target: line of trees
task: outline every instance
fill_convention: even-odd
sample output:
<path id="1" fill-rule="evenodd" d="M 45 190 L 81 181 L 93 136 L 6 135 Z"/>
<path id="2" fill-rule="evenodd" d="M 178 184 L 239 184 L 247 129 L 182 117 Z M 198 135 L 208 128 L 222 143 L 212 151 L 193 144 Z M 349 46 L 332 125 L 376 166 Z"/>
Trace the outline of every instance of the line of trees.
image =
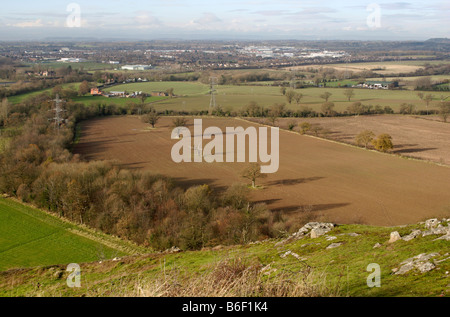
<path id="1" fill-rule="evenodd" d="M 364 130 L 357 135 L 355 139 L 357 146 L 363 146 L 367 149 L 371 145 L 377 150 L 383 152 L 387 152 L 391 151 L 394 147 L 393 143 L 392 138 L 389 134 L 380 134 L 377 138 L 372 131 L 368 130 Z"/>

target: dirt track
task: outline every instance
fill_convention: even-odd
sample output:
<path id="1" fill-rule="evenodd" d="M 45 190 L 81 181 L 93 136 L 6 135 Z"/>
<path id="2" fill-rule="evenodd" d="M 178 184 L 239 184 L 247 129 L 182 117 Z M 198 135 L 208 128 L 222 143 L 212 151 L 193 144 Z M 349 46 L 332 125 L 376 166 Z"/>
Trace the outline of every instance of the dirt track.
<path id="1" fill-rule="evenodd" d="M 280 168 L 276 174 L 271 174 L 259 183 L 266 188 L 253 191 L 252 196 L 254 201 L 266 202 L 272 210 L 281 212 L 292 219 L 302 215 L 305 209 L 311 209 L 324 220 L 340 223 L 352 223 L 356 222 L 377 225 L 395 225 L 413 223 L 433 216 L 450 215 L 450 168 L 442 167 L 428 163 L 409 160 L 304 136 L 285 131 L 280 131 Z M 154 131 L 135 117 L 110 117 L 84 122 L 81 141 L 74 150 L 89 160 L 115 159 L 122 162 L 126 168 L 143 169 L 171 176 L 182 186 L 197 184 L 208 184 L 219 191 L 232 183 L 245 181 L 238 175 L 246 163 L 174 163 L 170 155 L 172 146 L 178 141 L 170 139 L 170 118 L 162 118 Z M 203 128 L 210 126 L 218 126 L 224 131 L 225 127 L 248 126 L 250 123 L 234 119 L 203 119 Z M 193 119 L 189 118 L 189 123 L 193 124 Z"/>

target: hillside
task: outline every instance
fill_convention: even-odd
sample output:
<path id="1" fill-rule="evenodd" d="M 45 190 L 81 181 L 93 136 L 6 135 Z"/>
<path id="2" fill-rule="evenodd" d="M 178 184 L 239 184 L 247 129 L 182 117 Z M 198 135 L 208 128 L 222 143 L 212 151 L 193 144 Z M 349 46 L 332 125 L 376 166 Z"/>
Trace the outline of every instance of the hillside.
<path id="1" fill-rule="evenodd" d="M 220 246 L 193 252 L 182 252 L 176 248 L 163 252 L 81 264 L 81 288 L 70 288 L 66 286 L 67 273 L 62 265 L 5 271 L 0 273 L 0 296 L 178 296 L 323 296 L 450 296 L 449 272 L 450 268 L 449 219 L 438 220 L 434 219 L 414 225 L 392 228 L 355 225 L 334 225 L 326 223 L 309 223 L 293 235 L 284 240 L 269 240 L 241 246 L 226 247 Z M 380 287 L 367 287 L 367 280 L 377 281 L 368 276 L 373 272 L 367 269 L 370 263 L 378 263 L 381 269 Z"/>
<path id="2" fill-rule="evenodd" d="M 91 230 L 83 226 L 78 226 L 37 209 L 29 207 L 9 199 L 0 198 L 0 270 L 5 270 L 13 268 L 31 267 L 39 265 L 43 266 L 59 264 L 86 262 L 145 252 L 145 249 L 111 236 Z"/>

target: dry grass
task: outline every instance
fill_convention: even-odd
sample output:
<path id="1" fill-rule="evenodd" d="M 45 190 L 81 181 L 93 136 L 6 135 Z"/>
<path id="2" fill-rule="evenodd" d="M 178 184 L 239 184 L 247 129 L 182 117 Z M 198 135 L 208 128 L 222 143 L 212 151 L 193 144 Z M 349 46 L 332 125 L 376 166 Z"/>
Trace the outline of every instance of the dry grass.
<path id="1" fill-rule="evenodd" d="M 323 277 L 320 283 L 315 283 L 311 268 L 307 266 L 300 272 L 278 272 L 269 265 L 264 267 L 259 264 L 249 264 L 239 258 L 225 260 L 218 263 L 211 269 L 202 274 L 183 275 L 177 270 L 172 270 L 156 279 L 139 281 L 128 296 L 143 297 L 298 297 L 335 296 L 338 292 L 329 290 L 325 285 Z"/>

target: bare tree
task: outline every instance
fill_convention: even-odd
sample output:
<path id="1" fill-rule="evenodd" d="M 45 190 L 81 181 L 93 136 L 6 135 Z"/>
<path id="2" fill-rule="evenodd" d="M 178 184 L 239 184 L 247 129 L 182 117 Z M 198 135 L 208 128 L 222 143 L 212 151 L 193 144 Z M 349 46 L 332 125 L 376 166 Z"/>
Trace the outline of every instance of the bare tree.
<path id="1" fill-rule="evenodd" d="M 351 99 L 355 94 L 353 89 L 346 89 L 344 92 L 344 94 L 347 98 L 350 103 Z"/>
<path id="2" fill-rule="evenodd" d="M 88 93 L 90 92 L 90 87 L 88 82 L 87 81 L 83 81 L 80 85 L 78 91 L 79 96 L 83 96 Z"/>
<path id="3" fill-rule="evenodd" d="M 355 140 L 358 146 L 363 146 L 367 149 L 369 144 L 372 142 L 375 136 L 375 135 L 372 131 L 367 130 L 363 131 L 356 136 Z"/>
<path id="4" fill-rule="evenodd" d="M 433 100 L 433 95 L 431 94 L 427 94 L 424 98 L 424 100 L 426 103 L 427 116 L 429 114 L 428 107 L 429 107 L 429 103 Z"/>
<path id="5" fill-rule="evenodd" d="M 299 93 L 295 93 L 294 98 L 294 99 L 296 102 L 297 106 L 299 105 L 302 98 L 303 98 L 303 94 Z"/>
<path id="6" fill-rule="evenodd" d="M 242 171 L 241 176 L 244 178 L 249 179 L 252 183 L 252 188 L 256 188 L 256 180 L 258 179 L 267 177 L 267 174 L 261 173 L 261 165 L 258 163 L 251 163 Z"/>
<path id="7" fill-rule="evenodd" d="M 323 104 L 322 103 L 321 110 L 324 116 L 333 116 L 337 113 L 334 110 L 335 104 L 331 102 L 327 102 Z"/>
<path id="8" fill-rule="evenodd" d="M 160 118 L 160 117 L 157 112 L 153 109 L 150 112 L 145 115 L 143 120 L 144 120 L 145 123 L 149 123 L 152 127 L 153 128 L 155 128 L 155 126 L 159 120 Z"/>
<path id="9" fill-rule="evenodd" d="M 179 117 L 174 119 L 173 119 L 172 123 L 172 127 L 177 129 L 177 132 L 178 138 L 180 134 L 182 129 L 187 125 L 187 119 L 183 117 Z"/>
<path id="10" fill-rule="evenodd" d="M 281 104 L 275 103 L 277 104 L 273 104 L 270 109 L 268 115 L 268 119 L 272 126 L 275 126 L 276 122 L 279 119 L 277 118 L 281 116 L 284 114 L 285 108 L 285 104 Z"/>
<path id="11" fill-rule="evenodd" d="M 321 93 L 320 98 L 325 99 L 326 102 L 328 102 L 328 99 L 331 97 L 332 93 L 328 92 L 326 92 L 322 94 Z"/>
<path id="12" fill-rule="evenodd" d="M 287 100 L 288 103 L 291 104 L 295 96 L 295 91 L 292 89 L 288 89 L 290 90 L 286 91 L 285 96 Z"/>
<path id="13" fill-rule="evenodd" d="M 171 99 L 174 95 L 174 88 L 170 88 L 166 90 L 166 92 Z"/>
<path id="14" fill-rule="evenodd" d="M 442 118 L 444 122 L 447 122 L 448 118 L 450 115 L 450 102 L 446 101 L 448 102 L 441 101 L 439 105 L 439 114 L 441 118 Z"/>

